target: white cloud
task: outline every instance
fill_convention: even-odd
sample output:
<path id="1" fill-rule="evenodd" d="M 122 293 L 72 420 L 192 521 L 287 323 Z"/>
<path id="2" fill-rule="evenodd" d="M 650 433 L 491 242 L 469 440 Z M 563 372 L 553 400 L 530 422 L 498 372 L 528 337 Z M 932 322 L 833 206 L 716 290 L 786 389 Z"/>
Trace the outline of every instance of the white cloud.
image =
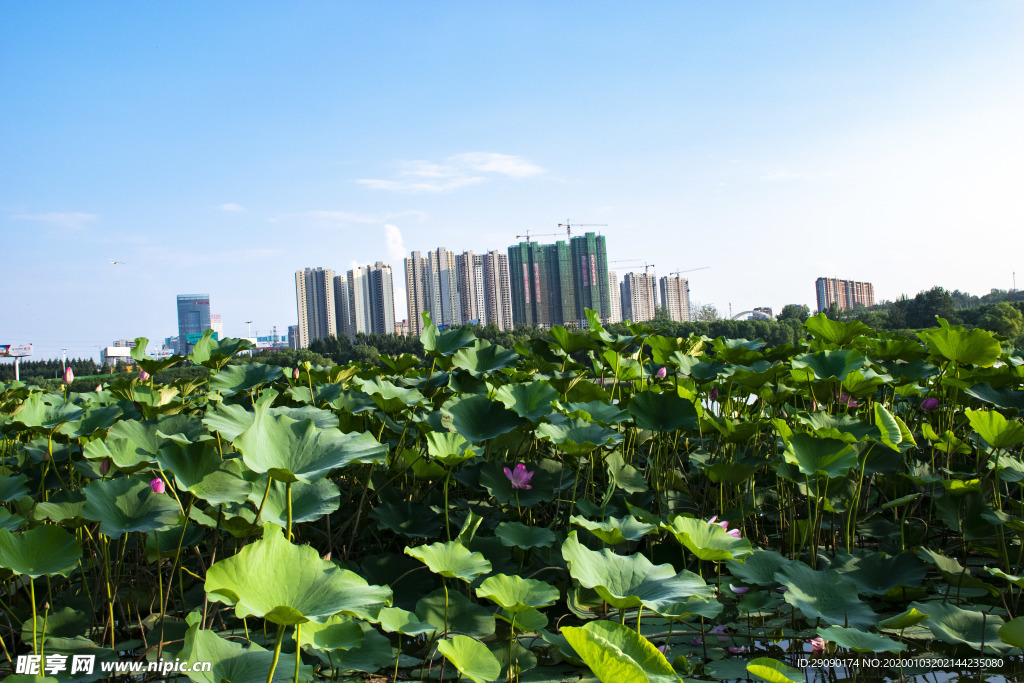
<path id="1" fill-rule="evenodd" d="M 545 169 L 518 156 L 495 153 L 473 152 L 449 156 L 443 164 L 420 160 L 401 161 L 397 164 L 398 170 L 396 179 L 358 179 L 358 183 L 372 189 L 412 193 L 434 192 L 447 192 L 484 182 L 490 177 L 497 176 L 524 178 L 544 174 Z"/>
<path id="2" fill-rule="evenodd" d="M 385 224 L 384 228 L 386 248 L 388 255 L 393 259 L 398 261 L 405 257 L 407 252 L 402 234 L 398 227 L 392 224 Z"/>
<path id="3" fill-rule="evenodd" d="M 22 214 L 13 215 L 11 219 L 33 221 L 69 230 L 79 230 L 85 228 L 87 224 L 98 219 L 97 215 L 77 212 L 59 213 Z"/>
<path id="4" fill-rule="evenodd" d="M 226 203 L 216 207 L 220 210 L 228 212 L 242 212 L 246 210 L 240 205 L 233 203 Z"/>

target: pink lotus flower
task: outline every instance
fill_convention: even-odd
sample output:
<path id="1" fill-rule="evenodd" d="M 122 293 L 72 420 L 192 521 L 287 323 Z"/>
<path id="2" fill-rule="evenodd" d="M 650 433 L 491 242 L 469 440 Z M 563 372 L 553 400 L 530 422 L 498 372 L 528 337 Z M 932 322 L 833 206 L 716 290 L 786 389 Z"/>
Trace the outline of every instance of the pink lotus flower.
<path id="1" fill-rule="evenodd" d="M 703 643 L 703 639 L 702 638 L 698 636 L 690 640 L 690 645 L 697 646 L 701 645 Z"/>
<path id="2" fill-rule="evenodd" d="M 298 380 L 300 376 L 300 372 L 299 368 L 296 367 L 293 371 L 293 379 Z"/>
<path id="3" fill-rule="evenodd" d="M 718 400 L 719 391 L 717 386 L 713 387 L 709 395 L 709 400 L 714 401 Z"/>
<path id="4" fill-rule="evenodd" d="M 669 651 L 669 647 L 667 644 L 663 644 L 665 645 L 657 646 L 656 649 L 664 655 L 667 655 Z"/>
<path id="5" fill-rule="evenodd" d="M 102 390 L 102 384 L 98 384 L 95 389 L 96 394 L 97 393 L 100 393 Z"/>
<path id="6" fill-rule="evenodd" d="M 851 408 L 855 408 L 859 406 L 858 402 L 850 395 L 845 393 L 841 393 L 838 400 L 840 405 Z"/>
<path id="7" fill-rule="evenodd" d="M 655 374 L 656 378 L 660 380 L 665 378 L 667 375 L 667 369 L 664 367 L 660 367 Z"/>
<path id="8" fill-rule="evenodd" d="M 921 406 L 922 410 L 927 413 L 931 412 L 939 408 L 939 402 L 937 398 L 931 397 L 933 398 L 928 398 L 922 401 Z"/>
<path id="9" fill-rule="evenodd" d="M 150 481 L 149 484 L 152 489 L 154 493 L 161 494 L 165 493 L 166 487 L 165 483 L 161 478 L 157 477 Z"/>
<path id="10" fill-rule="evenodd" d="M 817 652 L 827 651 L 827 644 L 825 640 L 821 637 L 816 637 L 809 641 L 814 651 Z"/>
<path id="11" fill-rule="evenodd" d="M 70 367 L 66 367 L 63 376 L 63 384 L 68 385 L 72 383 L 74 379 L 74 373 Z"/>
<path id="12" fill-rule="evenodd" d="M 145 382 L 149 380 L 151 376 L 149 373 L 144 370 L 141 370 L 139 376 L 139 380 L 143 382 Z"/>
<path id="13" fill-rule="evenodd" d="M 726 649 L 733 654 L 739 654 L 747 652 L 747 647 L 741 646 L 731 646 Z"/>
<path id="14" fill-rule="evenodd" d="M 512 471 L 507 467 L 503 468 L 506 476 L 510 481 L 513 489 L 521 489 L 528 490 L 532 488 L 530 484 L 535 471 L 528 471 L 523 463 L 519 463 Z"/>
<path id="15" fill-rule="evenodd" d="M 725 642 L 729 640 L 728 636 L 722 635 L 727 633 L 727 625 L 719 625 L 710 630 L 710 634 L 714 634 L 718 636 L 718 641 Z"/>
<path id="16" fill-rule="evenodd" d="M 735 586 L 730 583 L 730 588 L 733 593 L 741 595 L 747 593 L 750 589 L 749 587 L 739 586 Z"/>
<path id="17" fill-rule="evenodd" d="M 727 534 L 737 539 L 741 538 L 741 534 L 739 529 L 734 529 L 730 530 L 728 527 L 729 523 L 726 521 L 717 522 L 717 514 L 708 520 L 708 524 L 716 524 L 726 531 Z"/>

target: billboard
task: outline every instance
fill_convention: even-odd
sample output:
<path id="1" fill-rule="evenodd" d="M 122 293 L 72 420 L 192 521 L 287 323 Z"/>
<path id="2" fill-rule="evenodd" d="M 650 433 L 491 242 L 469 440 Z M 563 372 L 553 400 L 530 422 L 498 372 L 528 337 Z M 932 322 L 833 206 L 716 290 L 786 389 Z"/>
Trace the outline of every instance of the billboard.
<path id="1" fill-rule="evenodd" d="M 0 357 L 20 357 L 31 356 L 33 353 L 33 344 L 9 344 L 7 345 L 0 345 Z"/>

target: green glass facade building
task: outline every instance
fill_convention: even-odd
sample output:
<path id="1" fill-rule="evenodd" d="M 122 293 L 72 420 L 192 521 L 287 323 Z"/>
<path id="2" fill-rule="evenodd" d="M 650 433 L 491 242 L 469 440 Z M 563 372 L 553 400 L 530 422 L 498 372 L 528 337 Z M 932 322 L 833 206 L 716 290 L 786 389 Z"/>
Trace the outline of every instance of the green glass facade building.
<path id="1" fill-rule="evenodd" d="M 605 238 L 592 232 L 588 234 L 547 245 L 530 242 L 522 242 L 509 248 L 509 271 L 512 299 L 512 311 L 515 324 L 535 325 L 548 328 L 555 325 L 586 325 L 585 309 L 598 311 L 602 320 L 607 320 L 610 312 L 609 284 Z"/>

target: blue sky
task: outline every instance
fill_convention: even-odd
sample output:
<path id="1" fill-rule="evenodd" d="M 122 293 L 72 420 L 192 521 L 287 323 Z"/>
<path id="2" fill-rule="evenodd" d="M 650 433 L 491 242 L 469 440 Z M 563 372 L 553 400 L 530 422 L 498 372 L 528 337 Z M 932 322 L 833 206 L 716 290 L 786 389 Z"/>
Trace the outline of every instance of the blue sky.
<path id="1" fill-rule="evenodd" d="M 559 2 L 308 2 L 0 3 L 0 307 L 0 343 L 35 343 L 36 358 L 92 355 L 118 337 L 159 339 L 176 333 L 176 293 L 208 292 L 231 337 L 295 323 L 294 271 L 313 265 L 337 270 L 381 259 L 396 268 L 397 317 L 406 317 L 401 258 L 413 249 L 504 250 L 522 233 L 554 233 L 561 222 L 603 223 L 611 259 L 647 259 L 659 274 L 692 267 L 691 298 L 724 311 L 813 302 L 815 277 L 830 276 L 873 281 L 879 299 L 941 285 L 978 293 L 1012 286 L 1024 236 L 1024 5 L 1018 2 Z"/>

